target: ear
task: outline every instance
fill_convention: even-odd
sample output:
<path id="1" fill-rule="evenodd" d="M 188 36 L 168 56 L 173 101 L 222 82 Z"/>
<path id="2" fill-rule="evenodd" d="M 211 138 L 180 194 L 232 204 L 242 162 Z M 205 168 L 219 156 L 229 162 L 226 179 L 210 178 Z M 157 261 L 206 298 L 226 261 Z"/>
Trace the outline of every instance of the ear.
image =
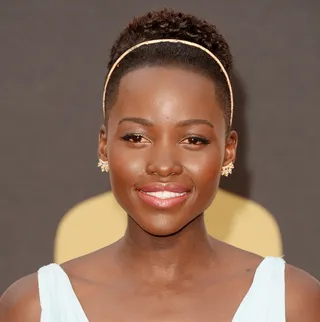
<path id="1" fill-rule="evenodd" d="M 99 132 L 98 143 L 98 158 L 104 161 L 107 161 L 107 130 L 105 125 L 102 125 Z"/>
<path id="2" fill-rule="evenodd" d="M 230 131 L 230 132 L 226 138 L 226 141 L 224 159 L 223 166 L 225 166 L 231 163 L 232 162 L 234 163 L 236 159 L 236 155 L 238 142 L 238 135 L 236 131 Z"/>

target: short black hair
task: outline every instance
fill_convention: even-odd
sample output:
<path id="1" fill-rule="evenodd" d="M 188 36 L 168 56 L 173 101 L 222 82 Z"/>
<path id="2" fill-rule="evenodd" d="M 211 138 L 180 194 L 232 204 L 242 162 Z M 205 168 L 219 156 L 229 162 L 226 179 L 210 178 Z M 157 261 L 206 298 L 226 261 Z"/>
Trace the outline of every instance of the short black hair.
<path id="1" fill-rule="evenodd" d="M 111 50 L 108 66 L 109 71 L 115 62 L 125 51 L 142 42 L 150 40 L 163 39 L 176 39 L 189 41 L 200 45 L 211 51 L 220 61 L 229 75 L 232 68 L 232 56 L 230 52 L 229 46 L 223 37 L 218 31 L 215 25 L 211 24 L 192 15 L 174 11 L 170 8 L 150 12 L 142 16 L 134 18 L 122 32 L 116 40 Z M 149 66 L 166 66 L 170 65 L 179 66 L 197 71 L 208 77 L 214 81 L 224 111 L 227 129 L 229 128 L 231 114 L 230 103 L 230 93 L 226 79 L 219 66 L 209 55 L 200 49 L 179 43 L 166 43 L 164 42 L 140 47 L 131 52 L 122 60 L 117 68 L 113 72 L 108 84 L 104 103 L 106 107 L 106 116 L 116 99 L 118 87 L 121 78 L 129 72 L 138 68 Z"/>

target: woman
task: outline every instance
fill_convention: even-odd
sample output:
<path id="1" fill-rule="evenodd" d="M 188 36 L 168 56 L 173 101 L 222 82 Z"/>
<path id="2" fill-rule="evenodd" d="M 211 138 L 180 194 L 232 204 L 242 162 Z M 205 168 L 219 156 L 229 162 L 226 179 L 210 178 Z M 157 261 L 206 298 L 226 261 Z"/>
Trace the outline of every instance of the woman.
<path id="1" fill-rule="evenodd" d="M 99 165 L 103 171 L 110 171 L 112 190 L 118 202 L 128 214 L 128 226 L 124 237 L 110 246 L 59 266 L 52 264 L 41 268 L 38 273 L 23 278 L 10 287 L 1 300 L 1 322 L 28 321 L 56 322 L 105 321 L 159 321 L 280 322 L 289 321 L 320 322 L 320 287 L 318 282 L 305 272 L 286 264 L 281 258 L 263 258 L 227 245 L 207 235 L 202 214 L 214 199 L 221 176 L 231 174 L 236 155 L 237 135 L 232 129 L 233 103 L 232 87 L 228 77 L 232 66 L 232 58 L 227 44 L 215 27 L 193 16 L 162 9 L 134 19 L 121 34 L 112 49 L 103 98 L 104 123 L 99 134 Z"/>

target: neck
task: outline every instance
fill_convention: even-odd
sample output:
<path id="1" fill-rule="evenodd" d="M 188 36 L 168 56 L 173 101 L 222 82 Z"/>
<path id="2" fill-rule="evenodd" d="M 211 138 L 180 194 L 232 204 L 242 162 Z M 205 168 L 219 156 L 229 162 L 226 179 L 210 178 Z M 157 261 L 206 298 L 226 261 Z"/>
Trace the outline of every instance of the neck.
<path id="1" fill-rule="evenodd" d="M 162 279 L 169 280 L 173 280 L 200 271 L 212 263 L 215 253 L 212 246 L 212 239 L 207 233 L 204 221 L 204 216 L 200 215 L 180 231 L 170 236 L 160 237 L 151 235 L 144 231 L 129 217 L 127 230 L 120 244 L 121 261 L 124 267 L 129 267 L 132 273 L 151 278 L 156 277 L 158 281 Z"/>

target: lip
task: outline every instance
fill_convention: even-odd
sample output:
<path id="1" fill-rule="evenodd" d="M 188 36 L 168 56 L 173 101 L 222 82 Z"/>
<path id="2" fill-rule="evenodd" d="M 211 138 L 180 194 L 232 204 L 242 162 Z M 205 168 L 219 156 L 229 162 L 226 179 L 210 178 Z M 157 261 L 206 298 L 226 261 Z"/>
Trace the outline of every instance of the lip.
<path id="1" fill-rule="evenodd" d="M 136 191 L 141 200 L 152 206 L 156 208 L 167 209 L 178 205 L 184 202 L 190 195 L 191 189 L 184 185 L 176 183 L 149 183 L 138 187 Z M 146 193 L 151 192 L 162 192 L 165 191 L 176 193 L 182 193 L 182 195 L 168 198 L 164 199 L 153 196 Z"/>
<path id="2" fill-rule="evenodd" d="M 155 183 L 150 183 L 142 185 L 137 187 L 137 190 L 140 190 L 144 192 L 157 192 L 166 191 L 178 193 L 190 192 L 191 190 L 191 188 L 181 184 L 177 183 L 167 183 L 153 182 Z"/>
<path id="3" fill-rule="evenodd" d="M 163 199 L 150 195 L 149 195 L 145 192 L 141 190 L 137 190 L 137 193 L 141 200 L 154 207 L 162 209 L 165 209 L 173 207 L 182 203 L 189 197 L 190 193 L 191 192 L 186 192 L 182 195 L 180 196 Z"/>

